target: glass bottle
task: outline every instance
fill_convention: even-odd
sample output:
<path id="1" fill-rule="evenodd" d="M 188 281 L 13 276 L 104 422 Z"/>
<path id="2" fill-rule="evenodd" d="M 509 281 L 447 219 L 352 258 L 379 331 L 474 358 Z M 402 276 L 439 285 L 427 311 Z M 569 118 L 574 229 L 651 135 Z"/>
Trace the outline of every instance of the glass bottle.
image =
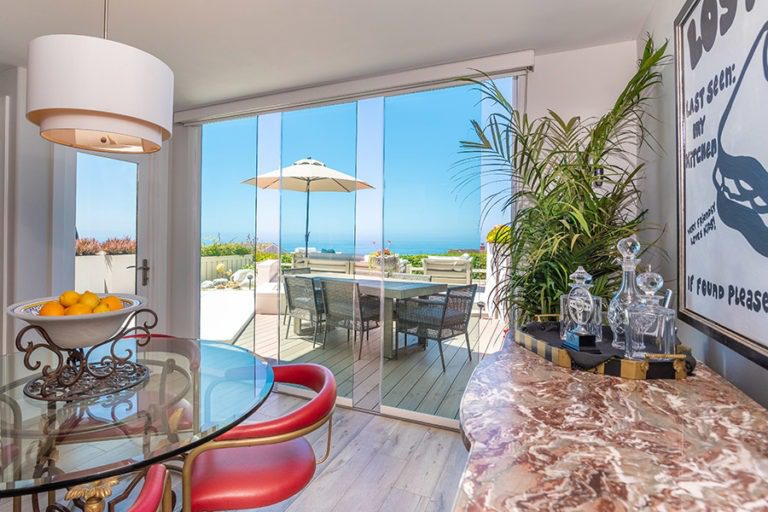
<path id="1" fill-rule="evenodd" d="M 592 296 L 593 305 L 591 317 L 586 325 L 587 332 L 596 336 L 596 342 L 602 342 L 602 327 L 603 301 L 601 297 L 596 296 Z M 565 340 L 568 331 L 576 328 L 576 323 L 569 313 L 568 303 L 569 293 L 567 294 L 562 294 L 560 298 L 560 328 L 559 332 L 561 340 Z M 568 277 L 571 279 L 570 288 L 579 287 L 591 288 L 592 276 L 581 267 L 580 265 L 577 270 Z"/>
<path id="2" fill-rule="evenodd" d="M 622 258 L 621 262 L 623 274 L 620 288 L 610 301 L 608 309 L 608 320 L 613 336 L 612 347 L 617 349 L 624 350 L 626 346 L 626 332 L 628 324 L 627 308 L 632 304 L 638 301 L 639 295 L 635 282 L 636 268 L 640 261 L 637 257 L 642 249 L 636 237 L 633 235 L 622 239 L 617 244 L 617 248 Z"/>
<path id="3" fill-rule="evenodd" d="M 638 276 L 636 282 L 638 287 L 644 294 L 637 303 L 631 305 L 628 309 L 628 317 L 629 321 L 627 335 L 626 357 L 630 359 L 645 359 L 646 353 L 669 354 L 676 354 L 675 339 L 675 311 L 662 305 L 665 296 L 656 294 L 662 287 L 664 283 L 662 276 L 653 272 L 649 271 Z"/>

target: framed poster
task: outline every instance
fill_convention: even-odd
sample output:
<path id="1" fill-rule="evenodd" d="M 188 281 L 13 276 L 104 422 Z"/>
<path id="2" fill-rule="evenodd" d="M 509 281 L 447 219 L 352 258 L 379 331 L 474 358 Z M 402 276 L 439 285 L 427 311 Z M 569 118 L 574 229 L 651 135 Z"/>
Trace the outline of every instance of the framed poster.
<path id="1" fill-rule="evenodd" d="M 768 0 L 688 0 L 675 22 L 678 172 L 678 195 L 679 317 L 763 366 L 768 368 Z"/>
<path id="2" fill-rule="evenodd" d="M 675 54 L 677 103 L 679 316 L 684 320 L 764 367 L 768 367 L 768 0 L 688 0 L 675 21 Z"/>

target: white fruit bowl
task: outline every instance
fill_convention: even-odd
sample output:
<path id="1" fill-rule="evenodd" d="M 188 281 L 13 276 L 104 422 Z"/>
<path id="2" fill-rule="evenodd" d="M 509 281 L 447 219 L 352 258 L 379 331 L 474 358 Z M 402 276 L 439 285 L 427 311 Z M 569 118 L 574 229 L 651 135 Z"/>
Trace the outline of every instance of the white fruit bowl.
<path id="1" fill-rule="evenodd" d="M 135 295 L 125 294 L 96 294 L 101 298 L 111 295 L 118 297 L 123 303 L 123 309 L 115 311 L 68 316 L 39 316 L 39 312 L 43 305 L 49 301 L 58 300 L 58 297 L 48 297 L 19 303 L 9 306 L 7 310 L 11 316 L 25 321 L 31 325 L 40 327 L 46 331 L 53 342 L 58 346 L 65 349 L 74 349 L 92 346 L 107 340 L 116 334 L 129 315 L 146 304 L 146 299 Z"/>

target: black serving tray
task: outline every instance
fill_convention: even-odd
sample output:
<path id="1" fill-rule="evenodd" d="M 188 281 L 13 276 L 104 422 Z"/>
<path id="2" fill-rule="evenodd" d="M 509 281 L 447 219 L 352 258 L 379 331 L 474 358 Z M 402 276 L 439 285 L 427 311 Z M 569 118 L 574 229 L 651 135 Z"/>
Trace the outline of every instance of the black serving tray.
<path id="1" fill-rule="evenodd" d="M 597 353 L 575 351 L 564 346 L 564 342 L 560 339 L 558 324 L 554 322 L 543 323 L 533 322 L 516 329 L 514 338 L 516 343 L 561 367 L 636 380 L 653 379 L 684 379 L 694 371 L 696 362 L 688 350 L 678 344 L 678 358 L 671 361 L 654 360 L 652 355 L 646 360 L 633 360 L 624 358 L 623 351 L 611 347 L 612 333 L 608 327 L 603 328 L 602 342 L 596 343 Z"/>

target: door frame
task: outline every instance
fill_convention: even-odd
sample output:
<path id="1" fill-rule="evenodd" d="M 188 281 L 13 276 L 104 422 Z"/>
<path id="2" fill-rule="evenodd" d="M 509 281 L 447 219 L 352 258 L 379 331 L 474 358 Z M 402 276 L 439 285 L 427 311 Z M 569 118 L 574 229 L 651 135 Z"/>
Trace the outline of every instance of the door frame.
<path id="1" fill-rule="evenodd" d="M 167 306 L 168 288 L 167 280 L 168 228 L 168 159 L 165 150 L 149 155 L 126 155 L 91 152 L 55 145 L 53 149 L 54 174 L 53 172 L 51 235 L 52 252 L 51 263 L 52 290 L 66 290 L 74 286 L 75 254 L 72 245 L 72 234 L 75 227 L 76 209 L 76 186 L 77 154 L 81 152 L 92 155 L 120 160 L 137 164 L 137 267 L 141 259 L 148 258 L 150 269 L 150 284 L 144 289 L 137 283 L 137 294 L 146 297 L 149 305 L 159 316 L 158 330 L 164 330 Z"/>

